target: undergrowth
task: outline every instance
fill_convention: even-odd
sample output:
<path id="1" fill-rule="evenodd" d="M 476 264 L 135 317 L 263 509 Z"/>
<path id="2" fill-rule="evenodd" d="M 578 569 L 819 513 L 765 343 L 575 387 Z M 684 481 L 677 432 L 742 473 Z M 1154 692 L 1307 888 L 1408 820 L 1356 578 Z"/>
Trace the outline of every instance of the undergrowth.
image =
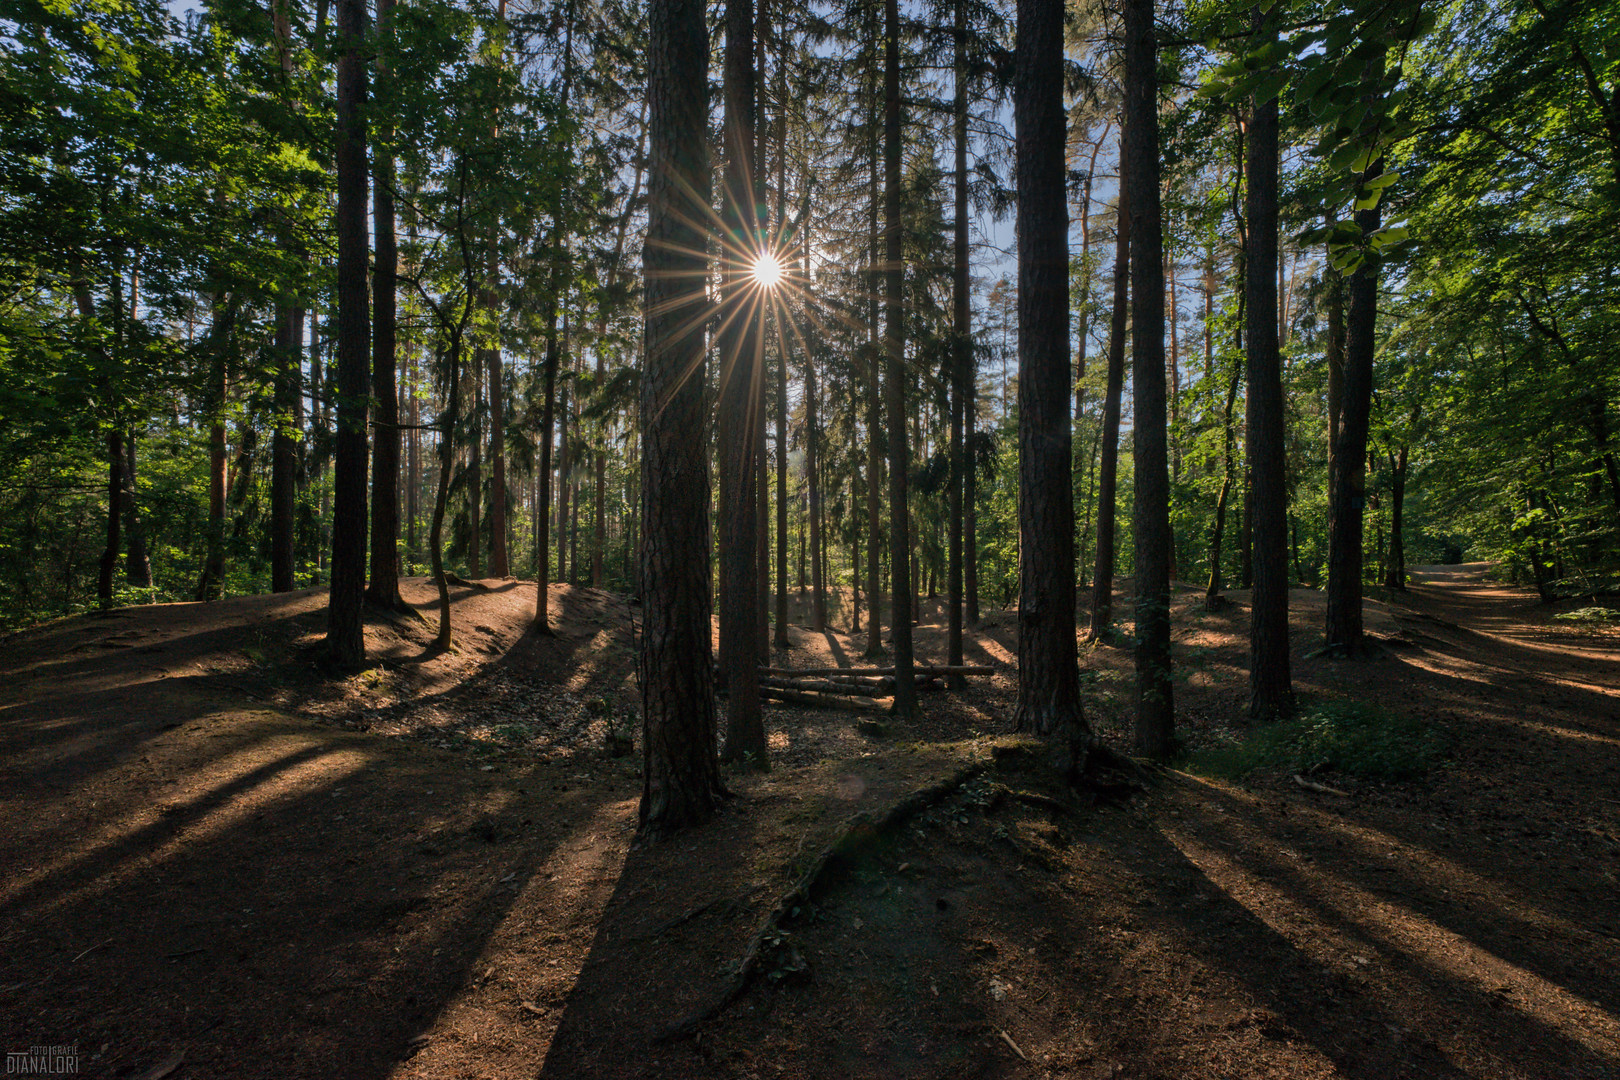
<path id="1" fill-rule="evenodd" d="M 1261 769 L 1280 769 L 1300 773 L 1328 770 L 1366 779 L 1404 779 L 1420 775 L 1433 766 L 1445 750 L 1445 738 L 1428 723 L 1369 704 L 1350 700 L 1326 700 L 1305 705 L 1294 718 L 1251 728 L 1216 744 L 1190 748 L 1179 762 L 1179 767 L 1198 774 L 1238 781 Z"/>

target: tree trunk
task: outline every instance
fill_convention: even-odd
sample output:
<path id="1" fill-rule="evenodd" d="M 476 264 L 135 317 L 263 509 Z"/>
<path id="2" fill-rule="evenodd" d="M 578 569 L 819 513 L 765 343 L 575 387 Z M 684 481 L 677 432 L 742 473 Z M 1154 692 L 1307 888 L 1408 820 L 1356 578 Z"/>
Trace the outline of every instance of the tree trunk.
<path id="1" fill-rule="evenodd" d="M 370 528 L 370 574 L 365 600 L 388 611 L 407 609 L 399 590 L 399 489 L 401 445 L 396 380 L 396 315 L 398 260 L 394 190 L 394 161 L 388 147 L 394 133 L 386 126 L 378 132 L 378 144 L 373 153 L 373 229 L 374 235 L 372 373 L 376 417 L 374 422 Z M 379 82 L 392 76 L 386 53 L 391 45 L 393 0 L 377 0 L 377 35 L 382 44 L 376 64 Z"/>
<path id="2" fill-rule="evenodd" d="M 443 527 L 455 454 L 455 431 L 459 418 L 462 373 L 460 369 L 461 338 L 459 328 L 455 332 L 447 356 L 448 370 L 445 379 L 447 401 L 439 426 L 439 474 L 429 533 L 431 571 L 438 593 L 439 625 L 434 646 L 441 651 L 449 649 L 453 642 L 449 588 L 443 560 Z"/>
<path id="3" fill-rule="evenodd" d="M 1406 568 L 1404 552 L 1403 519 L 1408 457 L 1408 447 L 1402 444 L 1396 453 L 1390 455 L 1391 474 L 1392 478 L 1390 542 L 1385 585 L 1389 590 L 1406 592 Z"/>
<path id="4" fill-rule="evenodd" d="M 756 337 L 760 308 L 743 253 L 752 251 L 755 106 L 753 0 L 727 0 L 724 93 L 726 163 L 721 215 L 725 231 L 722 329 L 718 339 L 722 367 L 716 423 L 720 468 L 719 497 L 720 525 L 719 654 L 728 701 L 724 760 L 736 762 L 749 755 L 762 765 L 765 760 L 765 744 L 758 684 L 758 528 L 758 456 L 755 427 L 762 421 L 755 404 L 759 398 Z"/>
<path id="5" fill-rule="evenodd" d="M 295 512 L 298 433 L 294 416 L 296 401 L 300 393 L 302 314 L 301 308 L 278 305 L 276 309 L 274 404 L 273 414 L 275 426 L 272 447 L 270 506 L 271 562 L 271 588 L 276 594 L 294 589 L 295 552 Z"/>
<path id="6" fill-rule="evenodd" d="M 1140 753 L 1154 759 L 1168 758 L 1174 746 L 1174 713 L 1171 674 L 1169 590 L 1170 535 L 1167 460 L 1164 328 L 1165 317 L 1160 200 L 1156 63 L 1152 0 L 1124 0 L 1125 50 L 1126 154 L 1130 188 L 1134 422 L 1135 494 L 1133 520 L 1136 592 L 1136 701 L 1135 746 Z"/>
<path id="7" fill-rule="evenodd" d="M 947 648 L 948 664 L 961 665 L 963 656 L 963 490 L 965 483 L 965 401 L 972 357 L 971 294 L 968 222 L 966 0 L 956 0 L 954 7 L 954 91 L 953 98 L 954 176 L 952 359 L 950 387 L 950 472 L 948 497 Z M 957 690 L 965 686 L 965 679 L 954 675 L 949 683 Z"/>
<path id="8" fill-rule="evenodd" d="M 1131 261 L 1131 218 L 1130 193 L 1135 185 L 1124 150 L 1129 131 L 1128 117 L 1121 129 L 1121 175 L 1116 230 L 1114 281 L 1096 509 L 1096 557 L 1088 638 L 1095 640 L 1105 639 L 1111 634 L 1115 557 L 1119 428 L 1121 420 Z"/>
<path id="9" fill-rule="evenodd" d="M 106 545 L 99 561 L 98 574 L 98 597 L 100 609 L 105 610 L 112 606 L 113 584 L 122 541 L 121 532 L 123 513 L 125 452 L 123 443 L 124 435 L 122 428 L 114 424 L 106 434 L 108 477 L 108 507 L 106 517 Z"/>
<path id="10" fill-rule="evenodd" d="M 1063 746 L 1070 776 L 1084 768 L 1090 733 L 1080 704 L 1076 647 L 1074 537 L 1068 333 L 1068 220 L 1065 187 L 1065 113 L 1063 105 L 1063 7 L 1045 0 L 1017 0 L 1017 50 L 1013 86 L 1016 138 L 1019 347 L 1019 518 L 1020 522 L 1019 681 L 1013 729 L 1053 738 Z M 910 670 L 897 672 L 897 694 L 910 682 Z"/>
<path id="11" fill-rule="evenodd" d="M 1242 371 L 1234 365 L 1230 380 L 1223 413 L 1223 482 L 1218 495 L 1211 532 L 1210 553 L 1210 572 L 1206 588 L 1205 603 L 1206 610 L 1215 610 L 1225 602 L 1220 599 L 1224 587 L 1222 562 L 1225 524 L 1235 477 L 1235 450 L 1232 424 L 1237 390 Z"/>
<path id="12" fill-rule="evenodd" d="M 1334 473 L 1332 477 L 1325 646 L 1344 656 L 1364 655 L 1362 599 L 1363 548 L 1363 522 L 1366 499 L 1364 471 L 1369 427 L 1375 343 L 1378 269 L 1370 260 L 1357 269 L 1349 283 L 1341 424 L 1334 455 Z M 1356 221 L 1366 235 L 1378 229 L 1381 215 L 1377 207 L 1357 212 Z M 1381 158 L 1371 165 L 1364 177 L 1376 177 L 1384 170 Z"/>
<path id="13" fill-rule="evenodd" d="M 887 425 L 889 468 L 892 637 L 897 680 L 893 712 L 898 719 L 910 719 L 915 713 L 916 695 L 912 678 L 913 654 L 911 617 L 913 585 L 909 562 L 911 548 L 908 493 L 909 469 L 903 300 L 902 165 L 899 39 L 900 29 L 897 0 L 885 0 L 884 144 L 885 158 L 885 234 L 884 347 L 886 362 L 884 396 Z"/>
<path id="14" fill-rule="evenodd" d="M 226 430 L 224 418 L 228 380 L 225 350 L 233 319 L 234 301 L 216 300 L 210 333 L 212 357 L 207 396 L 212 419 L 209 440 L 209 512 L 206 530 L 204 566 L 196 594 L 198 602 L 218 600 L 223 590 L 227 459 Z"/>
<path id="15" fill-rule="evenodd" d="M 881 465 L 880 447 L 881 385 L 881 358 L 878 344 L 879 284 L 882 262 L 878 221 L 880 161 L 875 136 L 871 145 L 868 210 L 868 313 L 867 362 L 864 366 L 866 381 L 867 472 L 866 499 L 868 547 L 867 580 L 867 642 L 863 655 L 870 658 L 882 655 L 881 579 L 880 570 L 883 551 L 880 524 L 881 500 L 880 489 Z"/>
<path id="16" fill-rule="evenodd" d="M 484 377 L 486 366 L 482 350 L 475 350 L 467 374 L 472 388 L 466 478 L 468 514 L 468 575 L 475 580 L 483 577 L 482 519 L 484 498 L 483 491 L 483 418 L 485 414 Z"/>
<path id="17" fill-rule="evenodd" d="M 638 668 L 643 714 L 643 787 L 639 826 L 644 837 L 659 837 L 709 818 L 726 794 L 718 769 L 710 620 L 709 487 L 706 451 L 704 307 L 707 266 L 704 219 L 710 203 L 707 70 L 709 56 L 704 4 L 698 0 L 650 0 L 648 74 L 650 153 L 648 233 L 643 255 L 646 347 L 641 390 L 641 531 L 639 586 L 643 621 Z"/>
<path id="18" fill-rule="evenodd" d="M 811 578 L 811 628 L 818 634 L 826 630 L 826 581 L 824 575 L 822 554 L 825 543 L 820 472 L 819 390 L 813 357 L 806 355 L 805 388 L 806 478 L 808 498 L 809 555 Z"/>
<path id="19" fill-rule="evenodd" d="M 1288 630 L 1288 561 L 1285 410 L 1279 349 L 1277 276 L 1278 256 L 1278 104 L 1274 96 L 1268 101 L 1253 100 L 1247 134 L 1247 215 L 1249 252 L 1245 260 L 1247 372 L 1246 446 L 1250 468 L 1254 582 L 1251 608 L 1249 717 L 1267 721 L 1293 712 Z M 1276 41 L 1275 29 L 1263 29 L 1265 15 L 1256 15 L 1257 38 Z"/>
<path id="20" fill-rule="evenodd" d="M 560 455 L 555 484 L 557 489 L 555 532 L 557 539 L 556 581 L 569 582 L 569 552 L 567 539 L 570 499 L 570 483 L 572 471 L 572 447 L 569 428 L 571 380 L 565 380 L 560 387 L 557 417 Z M 563 334 L 564 352 L 569 339 L 568 322 L 565 316 Z"/>
<path id="21" fill-rule="evenodd" d="M 358 666 L 364 659 L 362 608 L 365 584 L 367 513 L 367 444 L 369 320 L 366 223 L 367 188 L 365 107 L 367 94 L 365 64 L 366 9 L 363 0 L 336 0 L 339 46 L 336 132 L 338 273 L 337 394 L 332 523 L 331 572 L 326 643 L 328 658 L 340 667 Z"/>
<path id="22" fill-rule="evenodd" d="M 137 443 L 135 431 L 131 428 L 125 439 L 126 464 L 123 477 L 125 487 L 124 502 L 126 545 L 126 579 L 129 585 L 138 588 L 150 588 L 152 584 L 152 571 L 139 508 L 137 478 Z"/>

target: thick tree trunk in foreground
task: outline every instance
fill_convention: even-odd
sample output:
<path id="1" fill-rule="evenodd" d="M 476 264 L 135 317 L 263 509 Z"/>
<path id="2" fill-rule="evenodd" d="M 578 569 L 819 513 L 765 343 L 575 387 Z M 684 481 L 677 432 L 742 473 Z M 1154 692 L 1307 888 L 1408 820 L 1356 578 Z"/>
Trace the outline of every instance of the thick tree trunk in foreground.
<path id="1" fill-rule="evenodd" d="M 1170 646 L 1169 577 L 1170 542 L 1164 332 L 1165 287 L 1162 254 L 1155 39 L 1152 0 L 1124 0 L 1125 51 L 1126 170 L 1132 181 L 1128 196 L 1131 214 L 1132 294 L 1135 492 L 1133 522 L 1136 594 L 1136 695 L 1135 746 L 1141 754 L 1161 760 L 1173 751 L 1174 717 Z"/>
<path id="2" fill-rule="evenodd" d="M 651 0 L 648 85 L 651 158 L 647 239 L 644 249 L 646 332 L 640 411 L 642 432 L 640 586 L 643 622 L 638 665 L 643 709 L 643 789 L 639 818 L 642 835 L 657 837 L 710 818 L 726 793 L 719 774 L 710 628 L 709 496 L 705 404 L 704 280 L 706 275 L 704 212 L 709 203 L 707 59 L 708 39 L 701 0 Z"/>
<path id="3" fill-rule="evenodd" d="M 893 711 L 899 719 L 909 719 L 915 712 L 917 694 L 911 677 L 913 664 L 911 548 L 908 493 L 909 455 L 905 392 L 906 381 L 903 304 L 902 161 L 899 44 L 900 27 L 897 0 L 885 0 L 885 121 L 884 125 L 885 191 L 884 332 L 885 372 L 884 399 L 887 426 L 890 509 L 891 621 L 897 682 Z"/>
<path id="4" fill-rule="evenodd" d="M 723 755 L 726 761 L 741 761 L 748 754 L 763 764 L 765 748 L 761 703 L 758 691 L 759 541 L 757 426 L 764 420 L 759 414 L 757 329 L 761 308 L 743 253 L 753 250 L 753 173 L 755 89 L 753 7 L 751 0 L 727 0 L 724 89 L 726 157 L 721 215 L 726 235 L 721 246 L 725 267 L 719 352 L 722 368 L 716 419 L 719 464 L 719 653 L 727 699 L 727 736 Z"/>
<path id="5" fill-rule="evenodd" d="M 338 244 L 337 292 L 338 312 L 335 437 L 331 564 L 326 645 L 329 660 L 342 667 L 358 666 L 364 659 L 362 608 L 365 583 L 367 515 L 367 419 L 369 390 L 369 308 L 367 289 L 366 199 L 368 186 L 364 108 L 366 99 L 365 40 L 366 9 L 363 0 L 336 0 L 339 52 L 335 150 L 338 204 L 335 218 Z"/>
<path id="6" fill-rule="evenodd" d="M 1250 719 L 1270 720 L 1293 712 L 1288 633 L 1288 556 L 1285 418 L 1279 347 L 1277 278 L 1278 254 L 1278 102 L 1254 102 L 1247 132 L 1247 184 L 1248 256 L 1245 261 L 1247 372 L 1247 451 L 1250 464 L 1253 580 L 1250 644 Z M 1275 41 L 1274 30 L 1259 36 Z"/>
<path id="7" fill-rule="evenodd" d="M 1130 122 L 1121 127 L 1122 165 L 1116 229 L 1114 280 L 1096 508 L 1096 557 L 1088 638 L 1101 641 L 1111 633 L 1116 549 L 1118 450 L 1124 376 L 1125 346 L 1128 319 L 1131 224 L 1129 194 L 1134 185 L 1123 152 Z"/>
<path id="8" fill-rule="evenodd" d="M 1019 619 L 1019 689 L 1013 729 L 1054 738 L 1065 746 L 1067 768 L 1073 775 L 1083 768 L 1088 730 L 1079 698 L 1075 608 L 1074 515 L 1070 478 L 1072 446 L 1068 336 L 1068 222 L 1065 189 L 1065 113 L 1063 105 L 1063 7 L 1048 0 L 1019 0 L 1017 7 L 1017 47 L 1013 89 L 1016 135 L 1019 344 L 1019 514 L 1021 541 Z"/>

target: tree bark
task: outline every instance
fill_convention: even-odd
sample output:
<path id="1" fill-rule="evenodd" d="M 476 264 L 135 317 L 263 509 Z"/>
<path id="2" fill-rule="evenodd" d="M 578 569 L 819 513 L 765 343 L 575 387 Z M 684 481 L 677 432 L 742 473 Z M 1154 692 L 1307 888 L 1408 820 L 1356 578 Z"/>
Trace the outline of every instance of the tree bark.
<path id="1" fill-rule="evenodd" d="M 710 200 L 708 148 L 708 40 L 702 0 L 650 0 L 648 76 L 650 151 L 648 234 L 644 249 L 645 349 L 641 395 L 641 542 L 638 572 L 643 621 L 638 668 L 643 710 L 643 787 L 639 819 L 643 836 L 659 837 L 710 818 L 726 794 L 716 758 L 717 731 L 710 628 L 709 494 L 705 405 L 704 281 L 708 273 L 703 223 Z"/>
<path id="2" fill-rule="evenodd" d="M 124 435 L 122 428 L 114 424 L 106 434 L 108 477 L 108 507 L 106 517 L 106 545 L 99 561 L 98 574 L 98 597 L 100 609 L 105 610 L 112 606 L 113 586 L 117 563 L 122 545 L 121 529 L 123 513 L 125 452 L 123 443 Z"/>
<path id="3" fill-rule="evenodd" d="M 886 359 L 884 397 L 887 426 L 890 510 L 891 620 L 897 683 L 893 712 L 900 719 L 912 718 L 917 698 L 911 677 L 913 664 L 911 552 L 908 488 L 909 458 L 905 385 L 906 381 L 903 298 L 904 276 L 902 214 L 902 150 L 899 47 L 900 26 L 897 0 L 885 0 L 884 131 L 885 184 L 884 349 Z"/>
<path id="4" fill-rule="evenodd" d="M 302 320 L 302 309 L 278 304 L 276 311 L 275 364 L 273 387 L 275 429 L 272 444 L 270 507 L 271 561 L 271 588 L 276 594 L 294 589 L 295 552 L 295 510 L 298 434 L 294 412 L 300 392 Z"/>
<path id="5" fill-rule="evenodd" d="M 209 444 L 209 512 L 206 530 L 204 567 L 196 594 L 197 601 L 207 602 L 219 599 L 223 589 L 227 458 L 225 411 L 228 376 L 225 349 L 234 319 L 235 301 L 216 298 L 210 331 L 211 363 L 207 395 L 211 417 Z"/>
<path id="6" fill-rule="evenodd" d="M 1277 275 L 1278 257 L 1279 105 L 1274 97 L 1268 101 L 1253 100 L 1247 133 L 1246 192 L 1249 250 L 1245 259 L 1247 374 L 1246 440 L 1250 471 L 1254 577 L 1251 608 L 1249 717 L 1256 720 L 1271 720 L 1293 712 L 1288 630 L 1288 560 L 1285 411 L 1279 347 Z M 1264 14 L 1256 16 L 1257 38 L 1274 42 L 1276 29 L 1266 28 Z"/>
<path id="7" fill-rule="evenodd" d="M 822 555 L 825 545 L 820 469 L 819 390 L 814 359 L 807 355 L 805 368 L 806 450 L 806 474 L 808 503 L 809 555 L 811 582 L 811 624 L 813 632 L 822 633 L 826 627 L 826 581 L 824 576 Z"/>
<path id="8" fill-rule="evenodd" d="M 1019 674 L 1014 729 L 1055 739 L 1064 747 L 1070 776 L 1083 769 L 1090 734 L 1080 703 L 1076 645 L 1074 539 L 1068 307 L 1068 218 L 1065 187 L 1065 111 L 1063 105 L 1063 7 L 1048 0 L 1018 0 L 1013 98 L 1016 132 L 1019 351 L 1019 517 L 1020 525 Z M 898 675 L 897 695 L 905 689 L 911 673 L 908 669 Z"/>
<path id="9" fill-rule="evenodd" d="M 123 475 L 126 548 L 126 579 L 129 585 L 138 588 L 150 588 L 152 584 L 152 572 L 138 500 L 137 469 L 137 440 L 133 427 L 127 434 L 125 440 L 126 464 Z"/>
<path id="10" fill-rule="evenodd" d="M 722 366 L 716 424 L 718 442 L 720 521 L 719 654 L 728 703 L 724 760 L 741 762 L 747 754 L 763 765 L 766 751 L 758 683 L 758 532 L 759 528 L 756 425 L 762 422 L 756 404 L 759 397 L 756 334 L 761 308 L 746 265 L 753 249 L 755 92 L 753 0 L 727 0 L 724 93 L 726 159 L 721 213 L 725 236 L 721 246 L 725 266 L 719 352 Z"/>
<path id="11" fill-rule="evenodd" d="M 1406 592 L 1406 571 L 1403 530 L 1404 500 L 1408 460 L 1408 447 L 1402 444 L 1397 452 L 1389 454 L 1392 480 L 1391 501 L 1391 531 L 1385 585 L 1389 590 Z"/>
<path id="12" fill-rule="evenodd" d="M 372 293 L 372 387 L 376 408 L 373 439 L 370 532 L 370 575 L 365 597 L 368 602 L 390 611 L 407 609 L 399 590 L 399 489 L 401 445 L 396 377 L 396 317 L 398 262 L 394 184 L 394 162 L 389 144 L 394 136 L 391 127 L 382 126 L 373 156 L 373 216 L 374 250 Z M 377 61 L 378 80 L 387 80 L 391 73 L 386 51 L 390 46 L 393 0 L 377 0 L 377 36 L 382 44 Z"/>
<path id="13" fill-rule="evenodd" d="M 1167 458 L 1164 326 L 1165 285 L 1162 259 L 1156 65 L 1152 0 L 1124 0 L 1125 54 L 1126 154 L 1130 188 L 1132 293 L 1135 492 L 1133 523 L 1136 592 L 1136 693 L 1135 746 L 1140 753 L 1159 760 L 1170 756 L 1174 746 L 1174 715 L 1171 673 L 1169 586 L 1170 535 Z"/>
<path id="14" fill-rule="evenodd" d="M 868 330 L 866 363 L 863 372 L 866 377 L 867 478 L 866 491 L 867 533 L 869 538 L 867 560 L 867 642 L 863 655 L 869 658 L 882 655 L 881 579 L 880 572 L 883 549 L 880 524 L 882 459 L 880 451 L 881 395 L 881 359 L 878 334 L 880 279 L 882 260 L 878 222 L 880 163 L 875 135 L 871 145 L 868 210 Z"/>
<path id="15" fill-rule="evenodd" d="M 968 232 L 966 0 L 956 0 L 953 6 L 954 30 L 953 76 L 954 196 L 952 310 L 952 361 L 950 385 L 950 472 L 948 496 L 947 639 L 948 664 L 961 664 L 963 656 L 963 491 L 965 483 L 965 406 L 972 354 L 971 291 Z M 966 684 L 960 677 L 952 677 L 951 686 L 958 689 Z"/>
<path id="16" fill-rule="evenodd" d="M 335 151 L 338 205 L 335 218 L 338 244 L 337 300 L 338 304 L 336 433 L 335 437 L 330 589 L 325 646 L 329 660 L 340 667 L 358 666 L 364 659 L 362 608 L 366 569 L 368 361 L 370 339 L 367 282 L 366 196 L 368 188 L 365 109 L 367 93 L 365 65 L 366 9 L 363 0 L 336 0 L 339 57 Z"/>
<path id="17" fill-rule="evenodd" d="M 1131 260 L 1130 192 L 1135 186 L 1124 151 L 1129 125 L 1128 119 L 1121 129 L 1121 172 L 1117 214 L 1113 295 L 1097 493 L 1096 556 L 1088 639 L 1105 640 L 1111 633 L 1115 565 L 1119 428 L 1121 424 Z"/>
<path id="18" fill-rule="evenodd" d="M 1370 418 L 1379 271 L 1375 260 L 1369 259 L 1358 268 L 1349 281 L 1341 424 L 1334 455 L 1334 473 L 1332 477 L 1325 646 L 1342 655 L 1356 657 L 1364 654 L 1362 595 L 1364 510 L 1366 505 L 1365 468 Z M 1380 225 L 1380 210 L 1376 207 L 1356 212 L 1355 219 L 1365 235 L 1373 233 Z M 1363 175 L 1372 179 L 1384 171 L 1381 157 Z"/>

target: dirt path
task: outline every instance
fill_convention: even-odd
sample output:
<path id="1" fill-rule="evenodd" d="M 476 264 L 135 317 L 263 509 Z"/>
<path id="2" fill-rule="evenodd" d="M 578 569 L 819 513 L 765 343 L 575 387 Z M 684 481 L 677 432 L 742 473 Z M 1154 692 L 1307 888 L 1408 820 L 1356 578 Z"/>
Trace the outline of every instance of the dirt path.
<path id="1" fill-rule="evenodd" d="M 634 851 L 635 759 L 606 756 L 601 737 L 630 703 L 632 609 L 608 593 L 558 589 L 556 637 L 525 635 L 533 585 L 457 593 L 461 653 L 429 657 L 426 627 L 390 619 L 369 628 L 388 665 L 338 683 L 316 673 L 301 648 L 319 632 L 320 596 L 260 597 L 66 622 L 7 641 L 0 679 L 0 1037 L 8 1049 L 77 1042 L 84 1076 L 137 1077 L 183 1052 L 179 1077 L 975 1076 L 1620 1078 L 1620 662 L 1615 643 L 1552 623 L 1549 609 L 1467 567 L 1420 570 L 1410 597 L 1369 608 L 1369 625 L 1388 647 L 1371 661 L 1299 660 L 1295 679 L 1305 694 L 1349 693 L 1422 718 L 1450 736 L 1451 757 L 1421 782 L 1377 785 L 1340 781 L 1348 798 L 1307 793 L 1276 777 L 1242 788 L 1181 774 L 1126 804 L 1049 809 L 1006 794 L 1026 789 L 1066 800 L 1034 761 L 1005 740 L 997 771 L 846 861 L 793 922 L 760 981 L 694 1038 L 654 1046 L 652 1036 L 713 998 L 771 902 L 844 820 L 989 753 L 1011 710 L 1012 619 L 992 617 L 968 652 L 1002 673 L 964 694 L 928 696 L 925 719 L 881 742 L 856 734 L 848 716 L 772 710 L 773 773 L 734 776 L 735 808 L 678 843 Z M 1243 693 L 1244 606 L 1204 616 L 1190 593 L 1177 607 L 1178 709 L 1194 735 L 1229 722 Z M 1094 723 L 1120 731 L 1130 656 L 1101 648 L 1085 655 Z M 794 628 L 794 666 L 856 658 L 861 639 Z M 1315 647 L 1320 599 L 1296 593 L 1296 657 Z M 926 619 L 917 636 L 924 657 L 942 652 L 942 628 Z"/>

